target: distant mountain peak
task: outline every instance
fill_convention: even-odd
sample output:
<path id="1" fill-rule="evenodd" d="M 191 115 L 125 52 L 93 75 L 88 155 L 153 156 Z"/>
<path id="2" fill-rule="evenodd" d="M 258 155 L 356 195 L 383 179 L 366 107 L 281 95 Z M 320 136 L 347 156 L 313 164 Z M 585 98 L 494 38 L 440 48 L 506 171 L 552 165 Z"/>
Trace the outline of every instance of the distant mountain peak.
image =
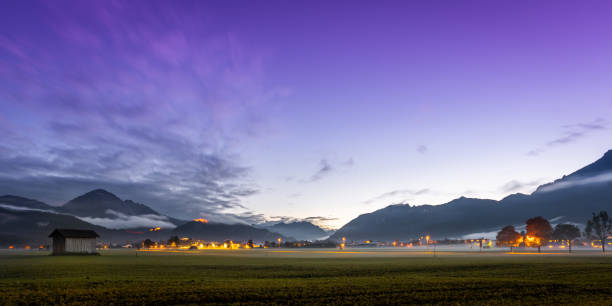
<path id="1" fill-rule="evenodd" d="M 300 220 L 289 222 L 280 222 L 270 226 L 263 227 L 271 231 L 279 233 L 288 237 L 292 237 L 299 240 L 317 240 L 329 235 L 328 231 L 327 231 L 316 225 L 308 221 Z"/>
<path id="2" fill-rule="evenodd" d="M 106 198 L 114 200 L 118 200 L 121 201 L 116 195 L 104 189 L 96 189 L 91 191 L 90 191 L 78 197 L 79 198 L 87 198 L 91 197 L 102 198 Z"/>
<path id="3" fill-rule="evenodd" d="M 487 202 L 493 203 L 494 201 L 487 199 L 473 198 L 462 196 L 460 197 L 455 199 L 450 201 L 451 202 L 446 203 L 446 205 L 462 205 L 473 204 L 476 202 L 484 203 Z"/>
<path id="4" fill-rule="evenodd" d="M 599 181 L 598 177 L 603 175 L 607 177 L 612 173 L 612 150 L 608 150 L 601 158 L 590 164 L 568 175 L 566 175 L 550 183 L 544 184 L 539 186 L 534 193 L 537 193 L 549 190 L 559 185 L 559 188 L 571 186 L 578 181 L 589 182 L 589 180 L 595 180 L 592 182 L 601 181 L 609 181 L 609 178 L 603 178 Z"/>
<path id="5" fill-rule="evenodd" d="M 398 203 L 396 204 L 391 204 L 387 206 L 389 207 L 411 207 L 410 204 L 406 203 Z"/>
<path id="6" fill-rule="evenodd" d="M 110 210 L 128 215 L 142 215 L 151 214 L 160 215 L 156 211 L 143 204 L 137 203 L 130 200 L 123 201 L 113 193 L 103 189 L 95 189 L 75 198 L 62 206 L 63 211 L 79 216 L 86 217 L 107 217 L 107 211 Z"/>
<path id="7" fill-rule="evenodd" d="M 612 150 L 608 150 L 602 157 L 596 161 L 586 166 L 567 176 L 567 177 L 586 176 L 592 176 L 612 171 Z"/>
<path id="8" fill-rule="evenodd" d="M 317 227 L 317 226 L 307 221 L 294 221 L 292 222 L 280 222 L 272 226 L 272 228 L 278 227 L 295 226 L 302 226 L 314 228 Z"/>

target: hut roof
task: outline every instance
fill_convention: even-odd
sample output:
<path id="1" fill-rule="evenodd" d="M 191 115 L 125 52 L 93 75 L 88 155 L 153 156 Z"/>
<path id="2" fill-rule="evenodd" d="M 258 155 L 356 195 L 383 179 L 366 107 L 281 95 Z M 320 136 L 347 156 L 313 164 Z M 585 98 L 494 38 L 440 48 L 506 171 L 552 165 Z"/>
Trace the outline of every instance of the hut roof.
<path id="1" fill-rule="evenodd" d="M 96 238 L 100 236 L 94 231 L 92 230 L 68 229 L 56 229 L 48 236 L 50 237 L 54 237 L 58 236 L 66 238 Z"/>

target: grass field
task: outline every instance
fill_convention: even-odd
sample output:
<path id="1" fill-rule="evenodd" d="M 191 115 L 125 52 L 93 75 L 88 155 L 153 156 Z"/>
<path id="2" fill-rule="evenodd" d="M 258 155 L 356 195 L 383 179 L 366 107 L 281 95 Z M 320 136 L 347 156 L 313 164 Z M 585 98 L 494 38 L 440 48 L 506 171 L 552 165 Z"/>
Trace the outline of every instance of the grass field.
<path id="1" fill-rule="evenodd" d="M 442 303 L 449 304 L 579 304 L 612 305 L 612 257 L 595 253 L 580 253 L 569 256 L 563 253 L 532 255 L 526 254 L 441 252 L 434 258 L 430 252 L 397 252 L 381 250 L 348 250 L 342 253 L 335 250 L 210 250 L 185 252 L 139 252 L 137 257 L 135 251 L 107 251 L 101 256 L 71 256 L 61 257 L 43 256 L 44 252 L 0 252 L 0 304 L 186 304 L 219 303 L 277 304 L 331 303 L 336 304 Z"/>

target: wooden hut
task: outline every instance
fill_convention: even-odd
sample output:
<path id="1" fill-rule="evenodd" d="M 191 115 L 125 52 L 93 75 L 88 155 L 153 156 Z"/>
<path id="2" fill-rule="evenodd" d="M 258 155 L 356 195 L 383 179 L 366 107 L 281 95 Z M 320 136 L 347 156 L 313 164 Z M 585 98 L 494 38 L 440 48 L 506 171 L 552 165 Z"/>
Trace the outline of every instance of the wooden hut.
<path id="1" fill-rule="evenodd" d="M 53 239 L 53 250 L 52 255 L 86 254 L 97 255 L 96 248 L 96 238 L 100 236 L 95 231 L 91 230 L 67 229 L 56 229 L 48 236 Z"/>

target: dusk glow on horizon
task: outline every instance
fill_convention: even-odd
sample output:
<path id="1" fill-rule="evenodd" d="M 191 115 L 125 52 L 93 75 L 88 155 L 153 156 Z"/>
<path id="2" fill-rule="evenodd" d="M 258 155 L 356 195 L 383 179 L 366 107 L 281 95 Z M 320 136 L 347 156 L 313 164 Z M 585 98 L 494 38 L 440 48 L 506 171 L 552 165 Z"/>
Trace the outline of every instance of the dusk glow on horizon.
<path id="1" fill-rule="evenodd" d="M 304 220 L 337 229 L 357 216 L 394 204 L 442 204 L 462 196 L 498 200 L 515 193 L 530 193 L 541 185 L 577 170 L 612 148 L 612 1 L 356 1 L 4 1 L 0 6 L 0 194 L 14 194 L 58 205 L 91 190 L 101 188 L 171 216 L 188 220 L 251 224 L 271 221 Z"/>

